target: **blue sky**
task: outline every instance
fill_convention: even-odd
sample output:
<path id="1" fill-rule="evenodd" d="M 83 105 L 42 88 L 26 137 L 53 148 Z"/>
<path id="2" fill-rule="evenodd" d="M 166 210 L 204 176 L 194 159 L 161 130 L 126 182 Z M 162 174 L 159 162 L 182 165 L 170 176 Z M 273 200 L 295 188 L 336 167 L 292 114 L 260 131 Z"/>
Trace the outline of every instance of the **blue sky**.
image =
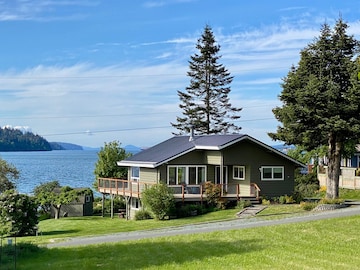
<path id="1" fill-rule="evenodd" d="M 95 147 L 103 146 L 105 142 L 117 140 L 124 145 L 151 146 L 172 136 L 173 129 L 170 124 L 181 114 L 177 90 L 183 91 L 190 84 L 187 75 L 189 57 L 196 52 L 195 45 L 206 24 L 210 25 L 220 46 L 221 62 L 234 77 L 230 98 L 233 105 L 243 108 L 238 124 L 242 127 L 241 131 L 271 145 L 278 144 L 270 139 L 266 133 L 275 131 L 278 124 L 270 110 L 281 104 L 278 99 L 281 89 L 280 84 L 292 65 L 298 63 L 300 51 L 318 36 L 322 24 L 326 22 L 332 26 L 340 15 L 350 25 L 349 33 L 360 39 L 360 7 L 357 1 L 341 1 L 335 0 L 303 1 L 176 0 L 130 1 L 106 0 L 0 0 L 0 35 L 2 39 L 0 46 L 0 126 L 23 127 L 52 141 L 60 141 Z"/>

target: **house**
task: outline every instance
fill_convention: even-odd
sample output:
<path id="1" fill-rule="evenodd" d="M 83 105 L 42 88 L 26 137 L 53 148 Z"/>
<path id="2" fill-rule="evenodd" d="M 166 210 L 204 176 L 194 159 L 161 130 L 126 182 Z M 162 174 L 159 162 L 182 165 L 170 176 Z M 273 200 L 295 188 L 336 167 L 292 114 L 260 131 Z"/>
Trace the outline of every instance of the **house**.
<path id="1" fill-rule="evenodd" d="M 223 135 L 176 136 L 138 153 L 124 160 L 118 162 L 118 166 L 128 167 L 128 179 L 116 179 L 98 178 L 98 189 L 100 193 L 124 195 L 128 202 L 127 216 L 132 216 L 136 210 L 141 207 L 141 192 L 149 186 L 161 182 L 165 182 L 173 190 L 175 199 L 184 202 L 201 202 L 205 200 L 204 183 L 210 181 L 221 186 L 223 199 L 235 200 L 265 197 L 275 197 L 287 194 L 291 195 L 294 190 L 294 169 L 305 166 L 281 152 L 245 134 L 227 134 Z"/>
<path id="2" fill-rule="evenodd" d="M 63 216 L 69 217 L 90 216 L 94 215 L 93 214 L 93 203 L 94 199 L 92 194 L 80 194 L 77 200 L 75 200 L 68 204 L 64 205 L 61 206 L 60 211 L 60 217 L 65 217 Z M 51 208 L 51 217 L 55 217 L 55 210 L 53 206 Z M 74 189 L 80 192 L 86 189 L 84 188 L 76 188 Z M 60 192 L 60 188 L 57 188 L 53 191 L 57 192 Z"/>

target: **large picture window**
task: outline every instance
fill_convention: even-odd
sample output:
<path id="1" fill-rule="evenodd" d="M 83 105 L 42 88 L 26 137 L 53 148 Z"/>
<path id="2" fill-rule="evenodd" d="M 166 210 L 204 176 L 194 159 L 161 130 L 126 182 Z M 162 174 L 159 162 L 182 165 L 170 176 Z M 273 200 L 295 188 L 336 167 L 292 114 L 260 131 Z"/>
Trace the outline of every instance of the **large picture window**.
<path id="1" fill-rule="evenodd" d="M 233 166 L 233 179 L 241 180 L 245 180 L 245 166 Z"/>
<path id="2" fill-rule="evenodd" d="M 278 166 L 263 166 L 265 167 L 261 167 L 260 172 L 261 170 L 261 180 L 284 180 L 284 167 Z"/>
<path id="3" fill-rule="evenodd" d="M 206 181 L 206 167 L 204 166 L 168 166 L 168 181 L 167 181 L 169 185 L 178 185 L 183 184 L 196 185 Z"/>

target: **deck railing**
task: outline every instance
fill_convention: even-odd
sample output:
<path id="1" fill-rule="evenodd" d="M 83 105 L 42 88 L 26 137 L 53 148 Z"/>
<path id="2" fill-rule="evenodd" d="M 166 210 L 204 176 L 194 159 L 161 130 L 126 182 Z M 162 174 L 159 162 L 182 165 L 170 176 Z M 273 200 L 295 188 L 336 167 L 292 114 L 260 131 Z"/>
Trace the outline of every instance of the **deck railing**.
<path id="1" fill-rule="evenodd" d="M 118 195 L 135 197 L 140 198 L 142 192 L 149 187 L 155 183 L 145 182 L 111 178 L 98 178 L 98 191 L 102 193 Z M 200 184 L 198 185 L 168 185 L 173 192 L 175 198 L 184 200 L 195 199 L 202 201 L 205 196 L 205 184 Z M 235 198 L 239 199 L 245 195 L 241 193 L 240 184 L 219 184 L 221 191 L 221 196 L 225 198 Z M 259 198 L 260 194 L 260 188 L 254 183 L 250 183 L 250 196 L 255 196 L 253 197 Z"/>

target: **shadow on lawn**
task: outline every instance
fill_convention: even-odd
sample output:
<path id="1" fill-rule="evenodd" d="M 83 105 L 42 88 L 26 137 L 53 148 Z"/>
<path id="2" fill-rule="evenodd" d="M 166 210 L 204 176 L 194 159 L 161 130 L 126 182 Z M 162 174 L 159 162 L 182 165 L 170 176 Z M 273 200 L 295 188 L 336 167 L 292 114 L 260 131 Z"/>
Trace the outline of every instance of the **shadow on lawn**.
<path id="1" fill-rule="evenodd" d="M 162 241 L 149 239 L 139 242 L 134 241 L 130 242 L 124 242 L 113 244 L 92 245 L 72 248 L 53 248 L 51 249 L 43 248 L 41 253 L 35 255 L 19 264 L 25 267 L 20 269 L 37 269 L 37 270 L 50 268 L 59 269 L 65 265 L 71 269 L 130 269 L 137 269 L 175 265 L 180 266 L 183 264 L 193 263 L 200 267 L 202 261 L 213 260 L 221 260 L 223 256 L 232 255 L 241 256 L 247 253 L 258 251 L 264 249 L 261 245 L 261 239 L 254 239 L 240 240 L 236 238 L 224 240 L 212 240 L 216 237 L 212 237 L 210 241 L 202 240 L 187 240 L 185 235 L 184 239 L 178 240 L 167 239 Z M 26 268 L 30 263 L 33 268 Z"/>
<path id="2" fill-rule="evenodd" d="M 81 230 L 53 230 L 55 231 L 51 231 L 41 232 L 41 235 L 44 236 L 58 235 L 65 234 L 76 233 L 80 231 Z"/>

